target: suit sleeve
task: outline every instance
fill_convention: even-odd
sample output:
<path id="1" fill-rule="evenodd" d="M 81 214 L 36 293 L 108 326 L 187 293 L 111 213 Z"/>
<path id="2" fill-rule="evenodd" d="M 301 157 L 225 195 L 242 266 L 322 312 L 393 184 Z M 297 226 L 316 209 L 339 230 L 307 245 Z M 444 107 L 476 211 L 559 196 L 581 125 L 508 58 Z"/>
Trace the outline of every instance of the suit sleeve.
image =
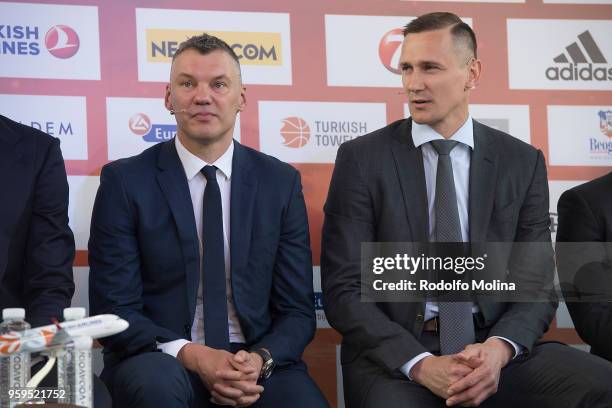
<path id="1" fill-rule="evenodd" d="M 24 291 L 27 304 L 24 306 L 28 312 L 28 321 L 34 326 L 50 324 L 51 317 L 61 318 L 63 309 L 70 306 L 74 288 L 72 267 L 75 249 L 73 234 L 68 224 L 68 186 L 66 173 L 58 139 L 54 139 L 47 151 L 43 152 L 44 156 L 43 163 L 38 172 L 33 189 L 33 204 L 31 220 L 29 227 L 24 268 L 26 274 Z"/>
<path id="2" fill-rule="evenodd" d="M 549 325 L 553 318 L 558 303 L 552 287 L 554 276 L 554 256 L 550 236 L 550 223 L 548 185 L 545 162 L 542 153 L 538 151 L 533 174 L 520 208 L 514 241 L 523 245 L 515 245 L 508 267 L 511 275 L 524 282 L 528 282 L 532 288 L 538 288 L 539 302 L 523 302 L 509 303 L 507 309 L 490 330 L 489 337 L 495 336 L 507 338 L 525 347 L 529 353 L 536 342 L 548 329 Z"/>
<path id="3" fill-rule="evenodd" d="M 612 336 L 612 304 L 608 302 L 589 302 L 585 299 L 579 299 L 589 293 L 603 293 L 607 301 L 612 291 L 612 272 L 604 244 L 603 220 L 598 219 L 590 205 L 577 190 L 569 190 L 562 195 L 558 203 L 559 227 L 557 235 L 557 264 L 567 306 L 577 331 L 581 338 L 606 358 L 612 359 L 612 348 L 609 343 Z"/>
<path id="4" fill-rule="evenodd" d="M 299 173 L 296 170 L 291 189 L 288 204 L 282 217 L 280 238 L 277 249 L 273 273 L 273 281 L 269 304 L 272 317 L 272 328 L 250 349 L 265 348 L 269 350 L 277 365 L 284 365 L 299 361 L 306 346 L 313 338 L 316 326 L 314 307 L 314 302 L 312 268 L 312 259 L 310 247 L 307 215 Z"/>
<path id="5" fill-rule="evenodd" d="M 116 354 L 120 359 L 140 352 L 157 350 L 157 342 L 168 342 L 179 338 L 175 333 L 157 325 L 145 315 L 143 308 L 143 288 L 139 247 L 137 235 L 137 212 L 129 199 L 129 195 L 119 169 L 107 164 L 101 172 L 100 183 L 93 210 L 89 246 L 89 261 L 90 265 L 89 288 L 90 309 L 92 314 L 113 313 L 129 322 L 129 328 L 122 333 L 100 340 L 107 350 Z"/>
<path id="6" fill-rule="evenodd" d="M 391 373 L 398 373 L 398 369 L 405 363 L 416 356 L 428 350 L 420 344 L 412 334 L 397 323 L 393 321 L 373 302 L 362 301 L 362 291 L 367 298 L 366 288 L 362 287 L 360 263 L 361 259 L 361 242 L 376 242 L 375 217 L 370 196 L 359 161 L 345 143 L 339 149 L 324 210 L 325 214 L 323 229 L 321 267 L 324 307 L 328 321 L 343 337 L 343 344 L 349 345 L 351 349 L 358 350 L 380 367 Z"/>

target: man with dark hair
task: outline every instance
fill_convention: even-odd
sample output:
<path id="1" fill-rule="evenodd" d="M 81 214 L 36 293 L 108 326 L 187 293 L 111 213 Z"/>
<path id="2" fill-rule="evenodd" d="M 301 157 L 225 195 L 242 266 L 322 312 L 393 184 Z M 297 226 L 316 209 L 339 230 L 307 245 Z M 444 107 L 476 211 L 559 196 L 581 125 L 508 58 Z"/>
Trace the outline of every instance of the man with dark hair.
<path id="1" fill-rule="evenodd" d="M 399 63 L 412 117 L 343 144 L 339 149 L 325 207 L 321 267 L 325 311 L 330 324 L 343 335 L 341 360 L 343 365 L 345 399 L 348 407 L 440 407 L 444 406 L 531 407 L 609 407 L 612 403 L 612 365 L 596 357 L 558 343 L 538 344 L 555 314 L 556 302 L 548 289 L 540 302 L 498 302 L 471 293 L 473 301 L 444 301 L 434 292 L 423 302 L 374 302 L 361 279 L 362 242 L 487 242 L 530 243 L 543 249 L 534 260 L 523 257 L 525 246 L 514 245 L 512 251 L 496 260 L 511 276 L 521 276 L 543 288 L 551 287 L 555 265 L 550 240 L 546 168 L 542 152 L 504 133 L 478 123 L 470 118 L 468 98 L 480 78 L 481 61 L 476 58 L 476 41 L 471 29 L 452 13 L 435 13 L 422 16 L 407 25 Z"/>
<path id="2" fill-rule="evenodd" d="M 235 406 L 286 407 L 289 400 L 296 407 L 327 407 L 326 401 L 310 377 L 300 357 L 315 332 L 313 284 L 307 217 L 299 173 L 289 165 L 235 142 L 232 137 L 237 113 L 244 108 L 246 101 L 237 57 L 228 45 L 220 39 L 206 34 L 188 39 L 174 54 L 164 105 L 177 119 L 177 135 L 173 140 L 159 144 L 134 157 L 119 160 L 104 167 L 93 211 L 90 244 L 90 304 L 95 313 L 115 313 L 130 322 L 129 330 L 101 341 L 105 348 L 105 367 L 102 375 L 119 407 L 203 407 L 218 404 Z"/>
<path id="3" fill-rule="evenodd" d="M 412 33 L 417 33 L 441 29 L 450 28 L 450 32 L 455 46 L 458 53 L 462 53 L 467 52 L 472 58 L 477 58 L 477 43 L 475 33 L 469 25 L 461 20 L 458 16 L 452 13 L 444 12 L 434 12 L 422 16 L 413 20 L 405 26 L 403 33 L 404 37 Z"/>
<path id="4" fill-rule="evenodd" d="M 612 362 L 612 199 L 612 172 L 564 192 L 558 202 L 557 261 L 559 275 L 567 306 L 577 331 L 581 338 L 591 346 L 591 353 L 606 359 Z"/>

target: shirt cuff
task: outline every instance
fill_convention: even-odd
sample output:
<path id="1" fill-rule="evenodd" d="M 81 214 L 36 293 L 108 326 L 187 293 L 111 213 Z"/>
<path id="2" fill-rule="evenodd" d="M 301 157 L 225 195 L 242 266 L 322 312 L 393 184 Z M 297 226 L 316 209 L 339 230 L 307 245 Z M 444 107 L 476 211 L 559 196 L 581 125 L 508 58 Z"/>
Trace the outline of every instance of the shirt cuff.
<path id="1" fill-rule="evenodd" d="M 164 343 L 157 343 L 157 347 L 164 353 L 171 355 L 176 358 L 178 354 L 182 347 L 186 344 L 191 343 L 190 341 L 183 339 L 176 340 Z"/>
<path id="2" fill-rule="evenodd" d="M 427 352 L 423 352 L 410 360 L 399 368 L 402 373 L 410 380 L 413 381 L 413 379 L 411 375 L 410 374 L 411 369 L 420 361 L 429 356 L 431 356 L 434 354 Z"/>
<path id="3" fill-rule="evenodd" d="M 512 359 L 516 358 L 518 355 L 522 354 L 525 348 L 511 340 L 504 337 L 498 336 L 490 336 L 493 338 L 498 338 L 505 341 L 511 345 L 512 345 L 513 349 L 514 349 L 515 353 Z"/>

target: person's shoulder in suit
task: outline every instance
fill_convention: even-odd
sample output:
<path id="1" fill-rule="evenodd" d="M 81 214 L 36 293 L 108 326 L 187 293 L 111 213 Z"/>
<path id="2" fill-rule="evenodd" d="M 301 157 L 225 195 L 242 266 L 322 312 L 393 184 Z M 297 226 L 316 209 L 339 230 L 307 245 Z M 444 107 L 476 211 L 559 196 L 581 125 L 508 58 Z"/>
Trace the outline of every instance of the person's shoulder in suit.
<path id="1" fill-rule="evenodd" d="M 341 147 L 345 149 L 349 148 L 358 151 L 376 151 L 382 148 L 388 148 L 386 144 L 394 138 L 403 137 L 410 138 L 410 129 L 411 119 L 402 119 L 393 122 L 383 127 L 366 134 L 342 143 Z"/>
<path id="2" fill-rule="evenodd" d="M 474 134 L 475 150 L 481 148 L 478 143 L 486 143 L 491 152 L 494 152 L 494 156 L 497 162 L 499 183 L 510 186 L 512 185 L 507 183 L 517 183 L 513 187 L 523 190 L 531 186 L 536 179 L 542 188 L 548 188 L 542 182 L 547 180 L 546 172 L 545 159 L 543 154 L 540 150 L 529 144 L 509 134 L 502 131 L 485 125 L 475 120 L 474 121 Z"/>
<path id="3" fill-rule="evenodd" d="M 234 161 L 236 158 L 236 150 L 240 149 L 242 154 L 253 166 L 253 170 L 257 172 L 259 182 L 264 182 L 269 181 L 275 183 L 286 181 L 292 181 L 298 172 L 298 170 L 289 164 L 282 161 L 277 158 L 251 148 L 235 141 L 234 142 Z"/>
<path id="4" fill-rule="evenodd" d="M 500 130 L 486 125 L 478 121 L 474 120 L 474 134 L 482 134 L 493 146 L 495 150 L 499 153 L 501 157 L 507 159 L 508 162 L 517 161 L 514 159 L 535 159 L 538 155 L 539 150 L 530 144 L 518 138 Z"/>
<path id="5" fill-rule="evenodd" d="M 606 212 L 612 216 L 612 171 L 607 174 L 572 188 L 564 192 L 559 201 L 566 200 L 571 196 L 579 197 L 587 203 L 594 210 L 605 214 Z"/>
<path id="6" fill-rule="evenodd" d="M 136 155 L 115 160 L 104 165 L 102 169 L 111 169 L 122 173 L 129 174 L 140 173 L 145 172 L 150 173 L 152 168 L 156 167 L 158 162 L 159 154 L 166 144 L 174 143 L 174 140 L 158 143 L 148 148 Z"/>
<path id="7" fill-rule="evenodd" d="M 158 143 L 148 148 L 136 155 L 115 160 L 104 165 L 101 170 L 101 179 L 116 186 L 121 186 L 121 188 L 126 194 L 138 196 L 140 194 L 157 188 L 157 177 L 159 160 L 162 150 L 170 148 L 174 149 L 174 140 Z"/>
<path id="8" fill-rule="evenodd" d="M 383 127 L 366 134 L 345 142 L 340 145 L 337 154 L 338 158 L 343 157 L 353 158 L 364 168 L 368 168 L 372 166 L 376 166 L 378 161 L 383 160 L 391 152 L 390 147 L 397 143 L 411 145 L 411 119 L 402 119 L 393 122 Z"/>

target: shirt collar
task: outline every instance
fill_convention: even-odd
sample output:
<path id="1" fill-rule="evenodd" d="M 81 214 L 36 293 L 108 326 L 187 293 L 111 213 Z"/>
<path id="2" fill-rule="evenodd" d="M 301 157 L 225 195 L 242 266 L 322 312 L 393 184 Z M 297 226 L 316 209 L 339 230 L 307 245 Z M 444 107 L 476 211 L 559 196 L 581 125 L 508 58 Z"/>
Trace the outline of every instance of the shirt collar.
<path id="1" fill-rule="evenodd" d="M 231 176 L 234 145 L 233 139 L 227 150 L 213 163 L 208 163 L 190 152 L 183 146 L 178 137 L 175 137 L 175 144 L 178 155 L 183 167 L 188 180 L 189 181 L 199 173 L 204 166 L 209 165 L 215 165 L 225 178 L 229 180 Z"/>
<path id="2" fill-rule="evenodd" d="M 445 138 L 428 125 L 419 124 L 412 121 L 412 137 L 415 147 L 418 147 L 433 140 L 443 139 Z M 464 124 L 451 136 L 449 140 L 453 140 L 464 144 L 473 149 L 474 147 L 473 124 L 471 115 L 468 115 L 468 117 Z"/>

